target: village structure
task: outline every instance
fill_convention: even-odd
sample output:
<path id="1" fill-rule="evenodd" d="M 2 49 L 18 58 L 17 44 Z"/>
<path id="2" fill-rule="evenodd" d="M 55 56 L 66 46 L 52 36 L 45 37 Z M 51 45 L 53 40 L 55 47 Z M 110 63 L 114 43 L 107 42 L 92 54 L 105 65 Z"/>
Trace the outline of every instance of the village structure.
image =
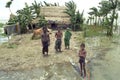
<path id="1" fill-rule="evenodd" d="M 47 27 L 54 29 L 58 28 L 56 27 L 61 27 L 62 30 L 62 28 L 65 29 L 69 26 L 70 22 L 70 18 L 68 14 L 65 13 L 65 11 L 66 7 L 64 6 L 43 6 L 45 7 L 41 7 L 40 11 L 40 15 L 44 16 L 45 17 L 45 21 L 46 19 L 48 23 L 47 22 Z M 20 27 L 19 23 L 15 23 L 17 24 L 7 25 L 6 24 L 4 28 L 7 30 L 5 32 L 10 35 L 11 34 L 13 33 L 20 34 Z M 39 23 L 39 18 L 35 18 L 37 19 L 33 19 L 32 24 L 34 28 L 38 27 L 40 27 L 36 25 Z M 10 18 L 12 18 L 16 15 L 12 14 L 11 13 Z"/>

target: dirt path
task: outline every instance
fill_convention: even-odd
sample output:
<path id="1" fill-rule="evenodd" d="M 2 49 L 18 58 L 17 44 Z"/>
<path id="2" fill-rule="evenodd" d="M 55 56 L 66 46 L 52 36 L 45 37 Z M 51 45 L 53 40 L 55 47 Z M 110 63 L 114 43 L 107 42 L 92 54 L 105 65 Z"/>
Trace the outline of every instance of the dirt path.
<path id="1" fill-rule="evenodd" d="M 72 32 L 72 34 L 70 50 L 65 50 L 64 47 L 64 42 L 62 39 L 62 51 L 64 52 L 60 53 L 56 53 L 54 47 L 55 43 L 55 39 L 54 34 L 55 36 L 55 32 L 54 30 L 50 36 L 51 40 L 49 50 L 49 56 L 47 57 L 43 57 L 41 50 L 41 44 L 40 39 L 36 40 L 32 40 L 30 39 L 32 35 L 33 34 L 28 34 L 22 35 L 22 39 L 20 40 L 18 39 L 21 37 L 19 36 L 14 36 L 12 40 L 10 41 L 16 43 L 18 43 L 16 44 L 18 45 L 13 48 L 7 48 L 7 45 L 9 44 L 4 44 L 0 46 L 0 70 L 10 71 L 11 70 L 23 70 L 30 69 L 51 65 L 56 63 L 60 63 L 69 62 L 68 56 L 69 57 L 71 57 L 74 61 L 78 61 L 78 58 L 76 52 L 77 46 L 76 48 L 77 44 L 76 46 L 76 40 L 79 34 L 79 38 L 80 37 L 79 33 L 81 32 Z M 20 41 L 16 41 L 17 40 L 19 40 Z"/>

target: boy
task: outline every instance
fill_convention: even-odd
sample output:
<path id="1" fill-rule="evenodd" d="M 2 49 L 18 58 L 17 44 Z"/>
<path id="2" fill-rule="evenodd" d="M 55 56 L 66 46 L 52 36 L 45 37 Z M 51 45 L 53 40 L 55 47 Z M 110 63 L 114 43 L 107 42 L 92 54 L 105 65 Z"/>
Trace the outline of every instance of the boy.
<path id="1" fill-rule="evenodd" d="M 61 52 L 61 50 L 62 38 L 63 35 L 59 27 L 58 30 L 55 34 L 56 41 L 55 44 L 55 48 L 58 53 L 58 51 Z"/>
<path id="2" fill-rule="evenodd" d="M 65 33 L 64 44 L 65 42 L 65 49 L 67 49 L 68 48 L 69 50 L 70 46 L 70 40 L 72 35 L 70 31 L 69 32 L 69 28 L 68 27 Z"/>
<path id="3" fill-rule="evenodd" d="M 83 76 L 83 72 L 82 72 L 84 69 L 84 77 L 86 77 L 86 75 L 85 62 L 86 55 L 85 44 L 83 42 L 80 46 L 79 55 L 78 53 L 79 58 L 80 68 L 81 72 L 81 76 Z"/>
<path id="4" fill-rule="evenodd" d="M 43 32 L 41 36 L 41 40 L 43 48 L 42 47 L 42 52 L 45 57 L 45 52 L 46 52 L 48 56 L 48 47 L 50 44 L 50 40 L 49 33 L 47 31 L 47 27 L 43 27 Z"/>

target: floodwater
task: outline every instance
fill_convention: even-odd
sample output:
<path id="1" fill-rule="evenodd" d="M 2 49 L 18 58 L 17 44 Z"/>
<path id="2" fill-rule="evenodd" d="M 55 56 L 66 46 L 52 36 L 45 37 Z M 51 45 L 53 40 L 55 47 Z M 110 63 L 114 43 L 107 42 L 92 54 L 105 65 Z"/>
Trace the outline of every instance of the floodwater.
<path id="1" fill-rule="evenodd" d="M 112 38 L 104 37 L 90 37 L 85 39 L 86 46 L 89 48 L 92 53 L 90 54 L 93 55 L 89 58 L 90 62 L 87 65 L 88 70 L 89 68 L 90 74 L 90 80 L 119 80 L 120 76 L 120 70 L 119 72 L 120 62 L 120 36 L 116 36 Z M 0 71 L 0 80 L 81 80 L 79 75 L 69 62 L 62 62 L 64 63 L 60 63 L 51 65 L 38 68 L 33 69 L 31 70 L 27 70 L 11 71 L 5 72 L 7 71 Z"/>
<path id="2" fill-rule="evenodd" d="M 113 38 L 115 39 L 111 38 L 94 38 L 94 40 L 91 40 L 91 43 L 92 47 L 91 48 L 94 56 L 92 57 L 91 61 L 88 65 L 90 70 L 90 74 L 92 74 L 90 76 L 91 80 L 119 80 L 120 78 L 120 70 L 119 72 L 120 68 L 119 70 L 120 66 L 120 36 L 116 36 L 116 37 Z M 94 44 L 92 44 L 93 41 Z M 97 43 L 94 43 L 95 42 Z"/>
<path id="3" fill-rule="evenodd" d="M 4 36 L 0 35 L 0 44 L 8 41 L 8 38 Z M 0 34 L 4 33 L 3 28 L 0 28 Z"/>
<path id="4" fill-rule="evenodd" d="M 8 37 L 7 37 L 0 35 L 0 43 L 3 43 L 8 41 Z"/>

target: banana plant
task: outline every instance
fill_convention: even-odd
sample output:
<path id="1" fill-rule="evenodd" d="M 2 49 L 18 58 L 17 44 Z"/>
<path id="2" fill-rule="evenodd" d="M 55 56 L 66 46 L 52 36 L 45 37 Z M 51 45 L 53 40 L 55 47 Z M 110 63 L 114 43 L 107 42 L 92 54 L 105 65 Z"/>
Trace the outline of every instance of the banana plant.
<path id="1" fill-rule="evenodd" d="M 40 11 L 41 3 L 38 3 L 34 0 L 34 4 L 33 2 L 31 7 L 33 11 L 33 14 L 35 14 L 37 19 L 39 16 L 40 18 Z"/>

